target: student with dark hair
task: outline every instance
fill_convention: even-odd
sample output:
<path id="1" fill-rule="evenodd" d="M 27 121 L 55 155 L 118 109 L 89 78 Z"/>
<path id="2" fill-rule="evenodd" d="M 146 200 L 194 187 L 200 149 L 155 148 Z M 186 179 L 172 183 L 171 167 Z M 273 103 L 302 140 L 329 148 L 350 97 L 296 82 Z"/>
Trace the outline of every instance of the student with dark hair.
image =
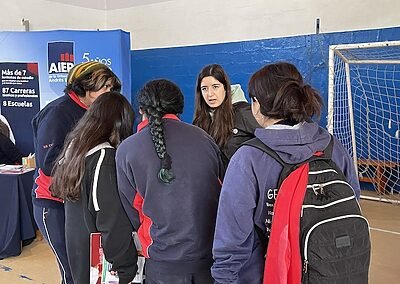
<path id="1" fill-rule="evenodd" d="M 154 80 L 147 83 L 139 92 L 138 101 L 143 120 L 138 126 L 138 132 L 124 141 L 117 150 L 117 174 L 120 193 L 124 207 L 134 227 L 137 231 L 143 254 L 146 258 L 146 284 L 163 283 L 167 284 L 184 283 L 212 283 L 210 269 L 212 262 L 211 250 L 215 224 L 215 220 L 223 170 L 218 147 L 207 133 L 199 128 L 181 121 L 178 116 L 183 112 L 184 98 L 178 86 L 168 80 Z"/>
<path id="2" fill-rule="evenodd" d="M 234 153 L 241 144 L 249 139 L 254 137 L 254 131 L 259 126 L 252 115 L 250 107 L 239 84 L 231 86 L 228 76 L 222 67 L 217 64 L 212 64 L 204 67 L 200 72 L 197 78 L 195 100 L 195 110 L 193 124 L 201 128 L 211 135 L 220 148 L 225 169 L 230 159 Z"/>
<path id="3" fill-rule="evenodd" d="M 273 207 L 277 193 L 278 180 L 282 167 L 274 158 L 256 148 L 244 145 L 233 156 L 227 170 L 220 198 L 213 249 L 214 261 L 212 273 L 216 283 L 261 283 L 263 276 L 265 247 L 255 230 L 260 230 L 268 240 L 271 224 Z M 297 164 L 307 160 L 318 151 L 323 151 L 328 145 L 331 139 L 330 134 L 310 119 L 315 115 L 319 116 L 321 111 L 322 99 L 312 87 L 304 83 L 301 75 L 294 65 L 284 62 L 267 65 L 252 75 L 249 84 L 249 94 L 252 99 L 252 113 L 259 124 L 263 127 L 256 130 L 255 135 L 263 143 L 277 153 L 282 160 L 289 164 Z M 332 159 L 342 171 L 358 197 L 360 193 L 359 185 L 353 162 L 346 150 L 338 140 L 334 139 L 332 155 Z"/>
<path id="4" fill-rule="evenodd" d="M 0 164 L 21 164 L 22 160 L 22 155 L 19 150 L 15 145 L 10 139 L 10 131 L 8 126 L 1 119 L 0 122 Z"/>
<path id="5" fill-rule="evenodd" d="M 67 85 L 64 91 L 65 95 L 51 102 L 42 109 L 32 120 L 36 165 L 37 168 L 34 176 L 33 197 L 34 216 L 39 229 L 49 244 L 55 254 L 60 268 L 62 283 L 73 283 L 69 267 L 65 246 L 64 211 L 64 207 L 63 200 L 53 196 L 50 190 L 51 179 L 51 174 L 55 161 L 60 153 L 67 135 L 97 97 L 106 92 L 112 90 L 119 91 L 121 87 L 121 83 L 114 73 L 105 65 L 97 62 L 86 62 L 75 65 L 69 72 L 67 79 Z"/>
<path id="6" fill-rule="evenodd" d="M 118 272 L 119 283 L 128 283 L 133 280 L 137 269 L 137 252 L 132 237 L 133 228 L 123 208 L 118 194 L 115 163 L 115 156 L 116 148 L 123 140 L 133 133 L 134 113 L 128 101 L 120 94 L 116 92 L 109 92 L 98 98 L 91 106 L 67 138 L 54 170 L 51 188 L 53 195 L 65 200 L 65 220 L 67 252 L 74 283 L 90 283 L 89 269 L 90 265 L 90 233 L 101 232 L 103 249 L 105 257 L 113 265 L 112 270 Z"/>

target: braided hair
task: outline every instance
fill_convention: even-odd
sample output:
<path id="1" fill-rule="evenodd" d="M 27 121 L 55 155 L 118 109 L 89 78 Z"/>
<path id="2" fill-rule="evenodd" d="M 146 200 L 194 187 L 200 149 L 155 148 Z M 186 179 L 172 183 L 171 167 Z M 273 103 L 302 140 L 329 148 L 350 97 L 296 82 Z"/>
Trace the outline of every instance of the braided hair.
<path id="1" fill-rule="evenodd" d="M 163 79 L 156 80 L 153 80 L 145 84 L 145 85 L 139 92 L 138 101 L 140 109 L 148 119 L 150 128 L 151 137 L 158 157 L 161 161 L 161 168 L 158 174 L 158 178 L 163 182 L 167 184 L 171 182 L 174 178 L 174 174 L 172 170 L 172 161 L 171 157 L 168 153 L 165 141 L 163 116 L 167 114 L 180 114 L 183 112 L 184 100 L 183 94 L 177 85 L 170 81 Z"/>

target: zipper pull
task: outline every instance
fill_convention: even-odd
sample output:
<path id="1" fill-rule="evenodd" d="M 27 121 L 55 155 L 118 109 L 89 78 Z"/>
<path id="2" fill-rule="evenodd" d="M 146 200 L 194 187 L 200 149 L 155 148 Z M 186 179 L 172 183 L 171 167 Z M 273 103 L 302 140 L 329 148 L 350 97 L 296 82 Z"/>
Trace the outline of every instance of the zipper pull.
<path id="1" fill-rule="evenodd" d="M 307 273 L 308 269 L 308 261 L 306 260 L 304 260 L 303 268 L 303 272 L 306 273 Z"/>
<path id="2" fill-rule="evenodd" d="M 313 184 L 312 187 L 312 189 L 315 195 L 318 196 L 319 193 L 318 190 L 323 187 L 319 184 Z"/>

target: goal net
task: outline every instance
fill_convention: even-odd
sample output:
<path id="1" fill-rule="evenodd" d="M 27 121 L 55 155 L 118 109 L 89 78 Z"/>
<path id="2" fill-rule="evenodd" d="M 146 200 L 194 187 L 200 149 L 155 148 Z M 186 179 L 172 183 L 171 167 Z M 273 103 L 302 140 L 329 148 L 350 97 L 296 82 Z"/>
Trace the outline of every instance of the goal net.
<path id="1" fill-rule="evenodd" d="M 390 42 L 378 42 L 330 46 L 329 64 L 328 131 L 334 134 L 345 146 L 353 158 L 355 163 L 362 189 L 374 189 L 374 191 L 362 191 L 362 197 L 399 203 L 400 199 L 400 87 L 400 40 Z"/>

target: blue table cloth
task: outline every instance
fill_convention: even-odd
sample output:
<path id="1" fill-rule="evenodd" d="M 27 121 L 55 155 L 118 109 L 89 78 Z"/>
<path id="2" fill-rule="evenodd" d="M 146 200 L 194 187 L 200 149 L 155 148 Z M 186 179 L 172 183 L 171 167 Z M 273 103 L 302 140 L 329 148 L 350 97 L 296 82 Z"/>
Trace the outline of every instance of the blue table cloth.
<path id="1" fill-rule="evenodd" d="M 28 241 L 34 238 L 35 236 L 36 227 L 33 215 L 31 193 L 33 182 L 33 178 L 34 170 L 19 174 L 0 174 L 0 259 L 12 256 L 18 256 L 21 252 L 23 241 Z"/>

